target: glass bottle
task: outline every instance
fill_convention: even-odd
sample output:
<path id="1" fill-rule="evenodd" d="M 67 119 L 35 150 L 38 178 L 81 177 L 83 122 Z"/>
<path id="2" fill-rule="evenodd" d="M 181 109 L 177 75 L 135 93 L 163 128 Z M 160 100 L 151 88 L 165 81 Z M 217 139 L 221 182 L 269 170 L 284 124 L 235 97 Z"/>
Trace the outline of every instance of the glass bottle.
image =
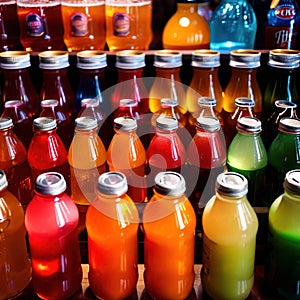
<path id="1" fill-rule="evenodd" d="M 262 111 L 262 94 L 257 78 L 257 71 L 261 64 L 260 65 L 261 52 L 256 50 L 232 50 L 230 53 L 230 58 L 229 65 L 231 69 L 231 75 L 228 83 L 225 88 L 224 93 L 223 107 L 221 114 L 223 120 L 227 119 L 228 115 L 235 110 L 235 99 L 238 97 L 245 97 L 253 99 L 255 103 L 254 109 L 255 115 L 259 118 Z"/>
<path id="2" fill-rule="evenodd" d="M 29 71 L 31 66 L 30 58 L 30 54 L 23 51 L 7 51 L 0 53 L 0 65 L 2 72 L 3 76 L 3 80 L 2 93 L 1 100 L 2 104 L 10 100 L 21 100 L 24 104 L 24 108 L 30 117 L 34 117 L 38 113 L 40 106 L 40 101 L 39 96 L 35 88 L 31 79 Z"/>
<path id="3" fill-rule="evenodd" d="M 163 49 L 185 50 L 209 49 L 210 35 L 210 31 L 209 26 L 205 19 L 198 14 L 198 4 L 196 0 L 176 0 L 177 7 L 176 11 L 172 16 L 167 22 L 163 30 L 162 37 Z"/>
<path id="4" fill-rule="evenodd" d="M 19 200 L 21 204 L 25 206 L 31 201 L 32 197 L 32 183 L 30 174 L 30 170 L 27 159 L 27 152 L 25 147 L 13 131 L 13 123 L 11 118 L 7 117 L 0 117 L 0 167 L 6 174 L 7 179 L 8 183 L 8 190 Z"/>
<path id="5" fill-rule="evenodd" d="M 252 6 L 247 0 L 222 0 L 214 10 L 210 22 L 210 49 L 219 51 L 222 53 L 228 53 L 232 50 L 237 49 L 254 49 L 254 46 L 257 29 L 257 22 L 256 15 Z"/>
<path id="6" fill-rule="evenodd" d="M 114 171 L 121 172 L 126 176 L 128 184 L 128 196 L 136 203 L 140 203 L 146 201 L 145 171 L 146 165 L 146 154 L 145 149 L 136 132 L 137 128 L 137 123 L 135 119 L 130 117 L 121 117 L 114 119 L 114 127 L 115 133 L 107 151 L 107 160 L 109 171 Z"/>
<path id="7" fill-rule="evenodd" d="M 265 45 L 264 45 L 266 49 L 297 49 L 299 40 L 298 39 L 298 33 L 300 21 L 300 14 L 299 5 L 298 1 L 292 0 L 272 0 L 270 3 L 269 9 L 267 13 L 267 18 L 264 31 L 265 31 L 265 38 L 264 36 Z"/>
<path id="8" fill-rule="evenodd" d="M 145 266 L 144 275 L 145 288 L 152 298 L 157 299 L 187 299 L 193 289 L 194 279 L 194 250 L 196 219 L 193 208 L 185 194 L 185 180 L 179 173 L 166 171 L 158 174 L 155 178 L 154 196 L 150 200 L 145 207 L 143 215 L 143 228 L 145 236 L 144 243 L 144 262 Z"/>
<path id="9" fill-rule="evenodd" d="M 217 118 L 209 116 L 199 116 L 196 122 L 196 133 L 187 150 L 187 163 L 189 171 L 189 179 L 187 182 L 187 195 L 195 210 L 196 214 L 201 214 L 206 204 L 215 193 L 215 183 L 217 176 L 225 171 L 226 165 L 226 146 L 222 135 L 220 123 Z"/>
<path id="10" fill-rule="evenodd" d="M 265 194 L 266 169 L 268 161 L 268 155 L 260 135 L 262 130 L 261 121 L 253 117 L 242 117 L 237 120 L 237 133 L 230 144 L 227 151 L 227 167 L 228 171 L 236 172 L 245 176 L 248 182 L 248 192 L 247 196 L 251 205 L 256 206 L 262 205 Z"/>
<path id="11" fill-rule="evenodd" d="M 22 50 L 22 46 L 20 42 L 19 35 L 20 37 L 20 31 L 17 12 L 17 7 L 16 0 L 10 1 L 4 1 L 6 0 L 0 2 L 0 17 L 1 15 L 0 21 L 1 25 L 0 26 L 1 30 L 0 31 L 0 51 Z"/>
<path id="12" fill-rule="evenodd" d="M 107 115 L 111 112 L 111 109 L 109 100 L 105 98 L 105 94 L 102 93 L 107 87 L 107 83 L 105 77 L 105 69 L 107 65 L 107 56 L 105 52 L 99 51 L 87 50 L 85 51 L 80 51 L 76 53 L 77 61 L 76 65 L 79 72 L 79 80 L 75 95 L 76 109 L 77 113 L 81 110 L 82 106 L 81 103 L 83 99 L 97 99 L 99 103 L 99 107 L 102 112 Z"/>
<path id="13" fill-rule="evenodd" d="M 39 58 L 39 67 L 42 71 L 43 78 L 40 93 L 40 97 L 41 101 L 48 99 L 54 99 L 59 101 L 59 105 L 62 107 L 64 112 L 70 117 L 74 117 L 75 111 L 75 96 L 68 77 L 69 57 L 68 52 L 64 51 L 43 51 L 38 54 Z"/>
<path id="14" fill-rule="evenodd" d="M 97 298 L 106 299 L 125 299 L 135 292 L 138 278 L 138 271 L 137 267 L 138 259 L 138 243 L 137 236 L 139 220 L 138 212 L 135 204 L 131 198 L 126 194 L 128 188 L 126 178 L 123 173 L 115 172 L 108 172 L 99 176 L 97 188 L 97 196 L 88 209 L 86 219 L 86 223 L 88 235 L 89 258 L 90 264 L 88 276 L 91 289 Z"/>
<path id="15" fill-rule="evenodd" d="M 267 182 L 268 189 L 270 192 L 269 205 L 278 197 L 283 193 L 283 189 L 282 184 L 284 180 L 286 173 L 291 170 L 300 168 L 300 163 L 299 159 L 300 155 L 300 147 L 299 143 L 300 139 L 300 120 L 293 118 L 287 118 L 289 117 L 280 119 L 279 124 L 278 131 L 277 135 L 271 144 L 268 151 L 268 159 Z"/>
<path id="16" fill-rule="evenodd" d="M 64 42 L 68 51 L 70 52 L 84 50 L 103 50 L 105 45 L 106 38 L 105 19 L 105 1 L 97 0 L 92 0 L 86 1 L 82 0 L 78 1 L 72 0 L 63 0 L 61 3 L 61 10 L 64 33 Z"/>
<path id="17" fill-rule="evenodd" d="M 17 136 L 21 141 L 25 147 L 27 149 L 28 149 L 30 141 L 33 135 L 32 128 L 32 118 L 29 117 L 24 108 L 24 104 L 19 100 L 9 100 L 4 103 L 4 109 L 1 115 L 1 117 L 8 117 L 12 119 L 14 125 L 13 130 Z"/>
<path id="18" fill-rule="evenodd" d="M 192 79 L 188 87 L 187 92 L 187 102 L 188 110 L 192 117 L 194 117 L 194 121 L 196 121 L 200 109 L 198 101 L 199 97 L 206 97 L 214 99 L 216 102 L 214 109 L 215 113 L 222 123 L 220 115 L 223 105 L 223 89 L 220 83 L 218 75 L 219 75 L 220 59 L 220 52 L 211 50 L 196 50 L 192 52 L 192 58 L 191 65 L 193 70 L 193 74 Z M 194 127 L 195 122 L 191 123 Z M 196 116 L 192 115 L 196 114 Z"/>
<path id="19" fill-rule="evenodd" d="M 152 0 L 106 0 L 105 4 L 106 28 L 106 41 L 110 51 L 117 51 L 129 49 L 134 50 L 148 50 L 152 37 Z"/>
<path id="20" fill-rule="evenodd" d="M 267 81 L 263 96 L 263 117 L 262 115 L 263 121 L 273 112 L 274 106 L 276 100 L 286 100 L 294 103 L 299 106 L 300 92 L 298 85 L 299 66 L 300 66 L 299 62 L 300 52 L 297 50 L 288 50 L 274 49 L 269 51 L 268 67 L 267 69 L 271 75 Z M 299 107 L 298 112 L 299 114 Z"/>
<path id="21" fill-rule="evenodd" d="M 204 209 L 203 216 L 203 229 L 204 231 L 202 255 L 203 259 L 203 265 L 201 269 L 201 280 L 203 288 L 208 295 L 215 299 L 246 299 L 250 293 L 254 282 L 254 271 L 256 240 L 256 236 L 258 228 L 258 220 L 256 214 L 247 199 L 247 190 L 248 184 L 247 180 L 243 175 L 232 172 L 226 172 L 219 175 L 216 182 L 216 194 L 209 201 Z"/>
<path id="22" fill-rule="evenodd" d="M 106 172 L 106 161 L 107 157 L 105 148 L 98 134 L 98 124 L 96 119 L 87 116 L 85 117 L 80 117 L 75 119 L 75 133 L 70 147 L 68 153 L 68 161 L 70 166 L 71 182 L 71 198 L 77 205 L 80 215 L 79 231 L 83 230 L 85 226 L 85 213 L 88 205 L 93 201 L 96 196 L 97 179 L 102 173 Z"/>
<path id="23" fill-rule="evenodd" d="M 245 116 L 254 117 L 256 117 L 254 110 L 255 103 L 253 99 L 245 97 L 237 97 L 235 100 L 235 104 L 236 108 L 232 113 L 231 112 L 225 121 L 224 119 L 224 133 L 226 141 L 226 145 L 229 146 L 230 144 L 237 132 L 236 126 L 237 126 L 238 119 Z"/>
<path id="24" fill-rule="evenodd" d="M 288 171 L 284 181 L 284 191 L 272 204 L 269 210 L 268 219 L 268 228 L 269 232 L 265 271 L 265 282 L 269 291 L 274 292 L 274 296 L 283 299 L 299 299 L 298 283 L 300 279 L 300 272 L 298 267 L 300 259 L 300 237 L 299 233 L 300 231 L 298 219 L 300 208 L 300 169 Z"/>
<path id="25" fill-rule="evenodd" d="M 41 174 L 47 172 L 58 172 L 62 174 L 64 178 L 67 183 L 67 192 L 70 196 L 70 169 L 67 156 L 67 151 L 62 141 L 57 133 L 57 122 L 55 119 L 46 117 L 40 117 L 33 120 L 33 128 L 34 134 L 30 143 L 28 151 L 28 161 L 31 171 L 31 176 L 34 183 L 37 177 Z"/>
<path id="26" fill-rule="evenodd" d="M 68 150 L 73 137 L 74 129 L 74 125 L 72 121 L 68 115 L 64 113 L 63 109 L 62 108 L 59 104 L 58 100 L 53 100 L 49 99 L 51 100 L 45 100 L 41 101 L 40 106 L 41 104 L 41 111 L 39 115 L 39 117 L 47 117 L 56 119 L 57 123 L 57 133 L 60 137 L 64 144 L 67 150 Z"/>
<path id="27" fill-rule="evenodd" d="M 183 173 L 184 165 L 186 161 L 186 151 L 184 146 L 177 133 L 178 127 L 178 122 L 175 118 L 165 117 L 162 116 L 156 119 L 156 131 L 154 136 L 151 141 L 149 146 L 146 151 L 147 163 L 147 184 L 148 190 L 147 192 L 149 200 L 153 195 L 153 187 L 155 183 L 155 178 L 158 173 L 166 171 L 171 171 L 179 173 Z"/>
<path id="28" fill-rule="evenodd" d="M 61 11 L 61 3 L 57 0 L 38 0 L 33 2 L 26 0 L 17 0 L 17 10 L 20 29 L 20 40 L 25 51 L 36 51 L 57 50 L 61 50 L 64 48 L 63 31 L 63 25 Z"/>
<path id="29" fill-rule="evenodd" d="M 287 117 L 294 118 L 298 118 L 296 112 L 297 108 L 296 104 L 287 100 L 276 100 L 274 104 L 274 108 L 272 112 L 266 119 L 264 123 L 264 130 L 262 136 L 262 138 L 266 147 L 267 150 L 277 135 L 278 133 L 278 128 L 280 120 L 281 119 Z"/>
<path id="30" fill-rule="evenodd" d="M 31 264 L 28 256 L 25 235 L 26 237 L 26 231 L 24 221 L 24 211 L 18 199 L 11 193 L 7 190 L 8 182 L 4 171 L 0 169 L 0 247 L 1 251 L 0 262 L 0 278 L 1 282 L 0 299 L 11 299 L 20 295 L 31 280 Z"/>
<path id="31" fill-rule="evenodd" d="M 65 193 L 66 187 L 66 182 L 62 174 L 54 172 L 47 172 L 38 176 L 35 183 L 35 194 L 32 200 L 28 206 L 25 215 L 25 224 L 28 234 L 32 268 L 32 282 L 34 291 L 40 298 L 47 299 L 65 299 L 71 296 L 81 289 L 82 274 L 80 250 L 77 231 L 78 217 L 78 211 L 76 206 L 69 196 Z"/>

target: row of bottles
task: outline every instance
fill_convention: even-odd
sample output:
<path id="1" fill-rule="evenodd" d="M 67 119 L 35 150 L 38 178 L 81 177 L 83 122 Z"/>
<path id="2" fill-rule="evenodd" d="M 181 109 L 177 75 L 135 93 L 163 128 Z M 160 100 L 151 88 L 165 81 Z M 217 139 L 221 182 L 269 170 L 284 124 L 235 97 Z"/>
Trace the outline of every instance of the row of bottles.
<path id="1" fill-rule="evenodd" d="M 194 251 L 196 219 L 192 206 L 185 194 L 185 179 L 177 172 L 161 172 L 155 178 L 154 195 L 147 204 L 141 217 L 134 202 L 127 194 L 128 189 L 126 177 L 122 172 L 106 172 L 99 176 L 96 184 L 97 194 L 88 209 L 86 217 L 89 251 L 89 285 L 96 297 L 103 299 L 123 299 L 135 293 L 138 276 L 138 252 L 137 235 L 139 227 L 142 226 L 144 237 L 144 281 L 146 290 L 154 299 L 185 299 L 192 293 L 194 281 Z M 77 227 L 79 219 L 78 209 L 66 192 L 66 182 L 60 173 L 48 172 L 38 176 L 35 183 L 35 195 L 26 210 L 25 214 L 17 198 L 7 191 L 8 183 L 4 172 L 0 171 L 1 224 L 0 241 L 3 252 L 1 265 L 9 265 L 11 268 L 0 268 L 3 287 L 0 292 L 0 298 L 5 299 L 20 295 L 31 279 L 33 288 L 37 295 L 43 298 L 65 299 L 80 291 L 82 275 Z M 233 172 L 223 172 L 217 178 L 215 184 L 215 192 L 208 202 L 203 213 L 203 264 L 200 275 L 203 289 L 210 297 L 220 299 L 245 299 L 251 292 L 254 282 L 254 265 L 258 219 L 247 198 L 248 186 L 247 180 L 243 175 Z M 297 222 L 297 213 L 299 209 L 299 170 L 292 170 L 286 174 L 284 182 L 284 193 L 277 198 L 271 206 L 269 214 L 270 236 L 268 240 L 268 258 L 266 263 L 265 278 L 270 290 L 284 299 L 290 299 L 298 295 L 297 283 L 299 279 L 299 273 L 296 267 L 299 262 L 299 241 L 296 237 L 299 230 Z M 25 234 L 27 230 L 30 255 L 29 261 L 26 247 Z M 48 243 L 50 237 L 52 242 Z"/>

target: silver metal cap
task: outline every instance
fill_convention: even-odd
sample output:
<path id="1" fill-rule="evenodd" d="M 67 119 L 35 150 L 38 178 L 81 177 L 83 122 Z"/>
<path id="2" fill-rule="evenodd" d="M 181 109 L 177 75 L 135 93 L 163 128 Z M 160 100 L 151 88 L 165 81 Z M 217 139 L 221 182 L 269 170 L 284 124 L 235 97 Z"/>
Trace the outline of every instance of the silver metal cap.
<path id="1" fill-rule="evenodd" d="M 254 117 L 246 116 L 244 117 L 242 117 L 237 120 L 237 130 L 245 131 L 251 133 L 257 133 L 261 131 L 262 129 L 262 124 L 260 120 Z"/>
<path id="2" fill-rule="evenodd" d="M 177 119 L 169 117 L 161 116 L 159 116 L 156 120 L 156 127 L 163 130 L 175 130 L 179 127 Z"/>
<path id="3" fill-rule="evenodd" d="M 108 172 L 101 174 L 98 179 L 98 191 L 103 194 L 110 195 L 114 195 L 119 196 L 124 194 L 127 192 L 128 188 L 127 180 L 124 174 L 120 172 Z"/>
<path id="4" fill-rule="evenodd" d="M 135 69 L 145 67 L 145 53 L 141 51 L 133 50 L 124 50 L 116 53 L 116 66 L 117 68 L 126 69 Z"/>
<path id="5" fill-rule="evenodd" d="M 226 196 L 238 197 L 242 197 L 248 193 L 248 180 L 242 175 L 238 173 L 232 172 L 225 172 L 218 175 L 216 182 L 216 190 L 217 192 Z"/>
<path id="6" fill-rule="evenodd" d="M 219 67 L 220 65 L 220 51 L 202 49 L 200 50 L 196 50 L 192 52 L 192 60 L 191 65 L 194 67 L 204 68 L 208 68 Z"/>
<path id="7" fill-rule="evenodd" d="M 283 132 L 289 133 L 296 134 L 300 133 L 300 119 L 299 119 L 288 117 L 284 118 L 281 118 L 279 122 L 279 126 L 278 129 Z"/>
<path id="8" fill-rule="evenodd" d="M 38 54 L 39 58 L 39 67 L 42 69 L 46 69 L 53 70 L 65 68 L 69 67 L 69 55 L 67 51 L 52 51 L 48 50 L 50 51 L 45 51 L 41 52 Z"/>
<path id="9" fill-rule="evenodd" d="M 185 181 L 184 177 L 180 174 L 176 172 L 167 171 L 165 172 L 161 172 L 156 175 L 155 180 L 155 184 L 154 188 L 159 194 L 163 195 L 176 196 L 180 196 L 185 193 L 186 187 Z"/>
<path id="10" fill-rule="evenodd" d="M 9 128 L 13 126 L 13 122 L 11 118 L 9 117 L 0 117 L 0 130 Z"/>
<path id="11" fill-rule="evenodd" d="M 154 53 L 154 66 L 160 68 L 174 68 L 181 67 L 182 65 L 182 56 L 181 52 L 172 50 L 159 50 Z"/>
<path id="12" fill-rule="evenodd" d="M 118 130 L 125 131 L 135 130 L 137 128 L 137 124 L 136 119 L 135 119 L 131 117 L 119 117 L 114 119 L 114 128 Z"/>
<path id="13" fill-rule="evenodd" d="M 214 131 L 220 129 L 220 123 L 219 119 L 215 117 L 205 116 L 201 116 L 197 118 L 196 123 L 197 128 L 202 129 L 208 131 Z"/>
<path id="14" fill-rule="evenodd" d="M 44 131 L 51 130 L 57 127 L 57 123 L 56 119 L 47 117 L 40 117 L 33 120 L 33 126 L 34 130 L 39 131 Z"/>
<path id="15" fill-rule="evenodd" d="M 260 60 L 261 56 L 261 52 L 256 50 L 234 50 L 230 51 L 230 60 L 229 64 L 231 67 L 240 68 L 257 68 L 261 66 Z"/>
<path id="16" fill-rule="evenodd" d="M 285 190 L 287 190 L 300 195 L 300 169 L 294 169 L 296 170 L 292 170 L 286 173 L 286 176 L 283 185 Z"/>
<path id="17" fill-rule="evenodd" d="M 98 127 L 98 123 L 96 119 L 92 117 L 87 116 L 85 117 L 80 117 L 75 119 L 75 125 L 77 130 L 87 131 L 92 130 Z"/>
<path id="18" fill-rule="evenodd" d="M 235 105 L 239 107 L 254 107 L 255 105 L 255 101 L 253 99 L 245 97 L 237 97 L 235 100 Z"/>
<path id="19" fill-rule="evenodd" d="M 268 65 L 269 65 L 273 67 L 286 69 L 297 68 L 299 67 L 300 52 L 298 50 L 286 49 L 274 49 L 269 51 L 269 58 Z"/>
<path id="20" fill-rule="evenodd" d="M 105 52 L 96 50 L 86 50 L 78 52 L 77 53 L 77 67 L 80 69 L 98 69 L 103 68 L 107 66 L 107 55 Z"/>
<path id="21" fill-rule="evenodd" d="M 30 58 L 30 54 L 28 52 L 24 51 L 5 51 L 0 53 L 0 67 L 4 69 L 20 69 L 27 68 L 31 66 Z"/>
<path id="22" fill-rule="evenodd" d="M 199 97 L 198 100 L 198 105 L 201 106 L 207 106 L 212 107 L 216 106 L 216 99 L 209 97 Z"/>
<path id="23" fill-rule="evenodd" d="M 6 175 L 4 171 L 5 170 L 0 170 L 0 191 L 4 190 L 8 185 L 8 183 Z"/>
<path id="24" fill-rule="evenodd" d="M 35 187 L 36 192 L 47 195 L 56 195 L 60 194 L 66 190 L 66 182 L 62 174 L 55 172 L 47 172 L 38 176 L 36 180 Z"/>
<path id="25" fill-rule="evenodd" d="M 40 102 L 41 107 L 57 107 L 59 104 L 58 100 L 54 99 L 46 99 L 48 100 L 44 100 Z"/>

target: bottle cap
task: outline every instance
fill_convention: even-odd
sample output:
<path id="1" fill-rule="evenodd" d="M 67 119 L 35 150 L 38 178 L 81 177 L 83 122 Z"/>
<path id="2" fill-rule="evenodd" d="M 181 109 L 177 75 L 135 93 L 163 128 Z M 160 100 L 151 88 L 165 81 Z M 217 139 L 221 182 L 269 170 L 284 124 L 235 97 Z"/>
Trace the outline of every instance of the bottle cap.
<path id="1" fill-rule="evenodd" d="M 98 123 L 96 119 L 92 117 L 87 116 L 85 117 L 80 117 L 75 119 L 75 125 L 77 130 L 88 131 L 88 130 L 92 130 L 98 127 Z"/>
<path id="2" fill-rule="evenodd" d="M 245 97 L 237 97 L 235 100 L 235 105 L 239 107 L 254 107 L 255 105 L 255 101 L 253 99 Z"/>
<path id="3" fill-rule="evenodd" d="M 40 102 L 41 107 L 57 107 L 59 104 L 58 100 L 54 99 L 46 99 L 48 100 L 44 100 Z"/>
<path id="4" fill-rule="evenodd" d="M 201 116 L 197 118 L 196 123 L 197 128 L 202 129 L 206 131 L 212 131 L 219 130 L 220 128 L 220 122 L 218 118 L 209 116 Z"/>
<path id="5" fill-rule="evenodd" d="M 269 58 L 268 65 L 269 65 L 273 67 L 286 69 L 297 68 L 299 67 L 300 52 L 298 50 L 286 49 L 274 49 L 269 51 Z"/>
<path id="6" fill-rule="evenodd" d="M 87 99 L 82 99 L 81 103 L 81 107 L 98 107 L 100 103 L 99 99 L 93 98 L 85 98 Z"/>
<path id="7" fill-rule="evenodd" d="M 160 104 L 162 108 L 171 107 L 176 107 L 178 105 L 178 101 L 177 99 L 169 98 L 162 98 L 160 102 Z"/>
<path id="8" fill-rule="evenodd" d="M 8 183 L 6 175 L 4 171 L 5 170 L 0 170 L 0 191 L 4 190 L 8 185 Z"/>
<path id="9" fill-rule="evenodd" d="M 291 109 L 295 109 L 297 108 L 297 104 L 293 102 L 286 100 L 276 100 L 275 102 L 275 106 L 282 109 L 282 110 Z"/>
<path id="10" fill-rule="evenodd" d="M 107 57 L 106 53 L 102 51 L 92 50 L 85 50 L 83 51 L 77 52 L 77 67 L 80 69 L 98 69 L 103 68 L 107 66 Z"/>
<path id="11" fill-rule="evenodd" d="M 216 106 L 216 100 L 214 98 L 206 97 L 199 97 L 198 100 L 198 105 L 201 106 L 207 106 L 212 107 Z"/>
<path id="12" fill-rule="evenodd" d="M 137 128 L 137 124 L 136 119 L 133 119 L 135 118 L 124 116 L 126 117 L 119 117 L 114 119 L 114 128 L 118 130 L 125 131 L 135 130 Z"/>
<path id="13" fill-rule="evenodd" d="M 119 107 L 137 107 L 137 105 L 138 105 L 136 100 L 132 99 L 121 99 L 119 105 Z"/>
<path id="14" fill-rule="evenodd" d="M 39 117 L 33 120 L 33 129 L 36 131 L 44 131 L 51 130 L 57 127 L 57 123 L 56 119 L 47 117 Z"/>
<path id="15" fill-rule="evenodd" d="M 24 51 L 5 51 L 0 53 L 0 67 L 4 69 L 20 69 L 27 68 L 31 66 L 30 58 L 30 54 L 28 52 Z"/>
<path id="16" fill-rule="evenodd" d="M 191 64 L 193 67 L 206 68 L 210 68 L 219 67 L 220 65 L 220 52 L 218 51 L 212 50 L 202 49 L 200 50 L 196 50 L 192 52 L 192 60 Z"/>
<path id="17" fill-rule="evenodd" d="M 242 117 L 237 120 L 237 130 L 252 133 L 259 133 L 262 129 L 262 125 L 260 120 L 254 117 L 246 116 L 244 117 Z"/>
<path id="18" fill-rule="evenodd" d="M 164 171 L 166 172 L 161 172 L 156 175 L 155 180 L 155 184 L 154 188 L 159 194 L 163 195 L 176 196 L 180 196 L 184 194 L 186 189 L 186 186 L 184 177 L 180 174 L 176 172 L 168 171 Z"/>
<path id="19" fill-rule="evenodd" d="M 182 65 L 182 55 L 180 52 L 171 50 L 159 50 L 154 53 L 154 67 L 163 68 L 174 68 L 181 67 Z"/>
<path id="20" fill-rule="evenodd" d="M 62 174 L 55 172 L 47 172 L 38 176 L 35 183 L 35 189 L 37 193 L 48 195 L 57 195 L 63 193 L 66 189 L 66 182 Z"/>
<path id="21" fill-rule="evenodd" d="M 11 118 L 9 117 L 0 117 L 0 130 L 9 128 L 13 126 L 13 122 Z"/>
<path id="22" fill-rule="evenodd" d="M 235 197 L 241 197 L 247 194 L 248 192 L 248 180 L 242 175 L 238 173 L 234 172 L 225 172 L 218 175 L 216 182 L 216 191 L 220 194 L 222 194 L 226 196 Z"/>
<path id="23" fill-rule="evenodd" d="M 285 179 L 283 185 L 284 189 L 295 193 L 300 194 L 300 169 L 294 169 L 296 170 L 291 170 L 286 173 Z"/>
<path id="24" fill-rule="evenodd" d="M 256 50 L 231 50 L 230 53 L 230 60 L 229 64 L 231 67 L 240 68 L 256 68 L 260 67 L 261 63 L 260 65 L 261 52 Z"/>
<path id="25" fill-rule="evenodd" d="M 65 68 L 69 67 L 69 55 L 67 51 L 43 51 L 38 54 L 39 58 L 39 67 L 42 69 L 46 69 L 53 70 Z"/>
<path id="26" fill-rule="evenodd" d="M 156 120 L 156 127 L 163 130 L 176 130 L 178 127 L 178 123 L 177 119 L 171 117 L 159 116 Z"/>
<path id="27" fill-rule="evenodd" d="M 123 50 L 116 53 L 116 66 L 117 68 L 126 69 L 135 69 L 145 67 L 145 53 L 140 51 L 134 50 Z"/>
<path id="28" fill-rule="evenodd" d="M 281 118 L 279 122 L 279 128 L 278 126 L 279 131 L 286 132 L 284 133 L 299 134 L 300 132 L 300 119 L 289 117 L 285 117 L 287 118 Z"/>
<path id="29" fill-rule="evenodd" d="M 127 180 L 124 174 L 120 172 L 108 172 L 101 174 L 98 179 L 98 191 L 103 194 L 110 195 L 114 195 L 119 196 L 124 194 L 127 192 L 128 188 Z"/>
<path id="30" fill-rule="evenodd" d="M 17 108 L 23 105 L 23 102 L 20 100 L 10 100 L 8 101 L 7 101 L 4 103 L 4 107 L 7 108 L 17 107 Z"/>

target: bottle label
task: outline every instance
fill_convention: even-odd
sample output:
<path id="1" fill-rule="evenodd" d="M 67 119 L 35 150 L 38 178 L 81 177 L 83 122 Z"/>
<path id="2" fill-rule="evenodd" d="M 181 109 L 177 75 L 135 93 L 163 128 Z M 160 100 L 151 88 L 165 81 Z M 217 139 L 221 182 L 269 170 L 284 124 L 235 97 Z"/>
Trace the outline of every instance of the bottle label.
<path id="1" fill-rule="evenodd" d="M 280 19 L 284 19 L 286 20 L 293 19 L 296 14 L 294 7 L 288 6 L 279 6 L 275 11 L 275 16 Z"/>
<path id="2" fill-rule="evenodd" d="M 86 15 L 82 13 L 76 13 L 78 12 L 74 13 L 73 13 L 70 18 L 72 33 L 73 36 L 86 36 L 88 33 L 88 19 Z"/>
<path id="3" fill-rule="evenodd" d="M 28 35 L 35 37 L 36 36 L 40 36 L 44 34 L 44 28 L 42 18 L 37 14 L 29 14 L 26 16 L 26 20 L 27 30 Z"/>
<path id="4" fill-rule="evenodd" d="M 266 26 L 266 48 L 271 49 L 277 49 L 275 48 L 284 49 L 295 49 L 296 47 L 297 35 L 298 27 L 300 26 L 290 27 L 278 27 Z"/>
<path id="5" fill-rule="evenodd" d="M 117 36 L 128 36 L 130 32 L 130 18 L 128 14 L 122 12 L 118 12 L 113 15 L 113 23 L 114 35 Z"/>

